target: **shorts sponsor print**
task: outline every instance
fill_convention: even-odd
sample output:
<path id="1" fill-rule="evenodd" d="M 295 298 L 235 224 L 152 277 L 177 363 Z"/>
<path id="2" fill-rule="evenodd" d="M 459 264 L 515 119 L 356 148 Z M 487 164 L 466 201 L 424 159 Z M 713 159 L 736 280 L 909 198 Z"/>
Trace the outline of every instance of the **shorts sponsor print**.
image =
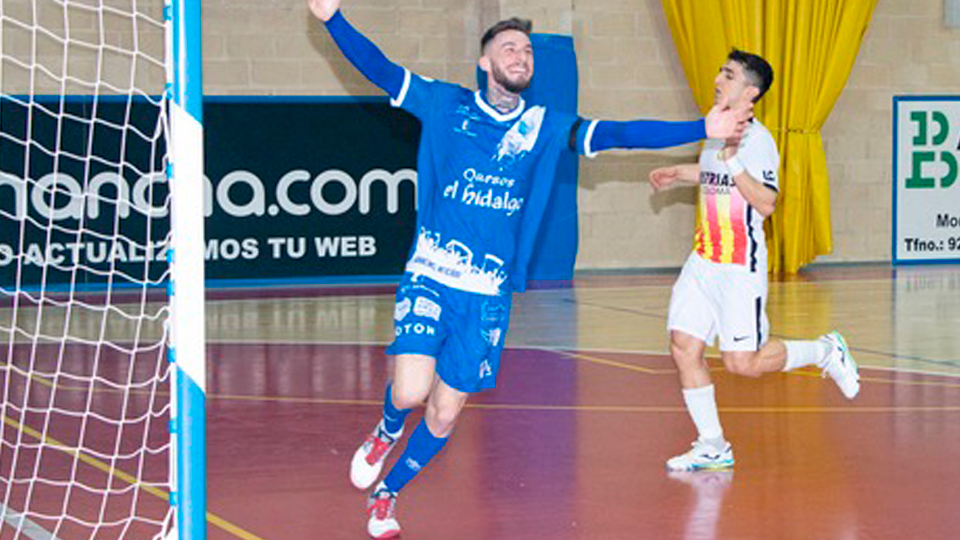
<path id="1" fill-rule="evenodd" d="M 488 296 L 454 289 L 422 276 L 415 276 L 407 273 L 398 287 L 394 313 L 395 325 L 394 329 L 395 341 L 387 350 L 388 354 L 420 354 L 435 357 L 437 373 L 447 385 L 464 392 L 476 392 L 495 387 L 502 352 L 508 327 L 511 295 Z"/>

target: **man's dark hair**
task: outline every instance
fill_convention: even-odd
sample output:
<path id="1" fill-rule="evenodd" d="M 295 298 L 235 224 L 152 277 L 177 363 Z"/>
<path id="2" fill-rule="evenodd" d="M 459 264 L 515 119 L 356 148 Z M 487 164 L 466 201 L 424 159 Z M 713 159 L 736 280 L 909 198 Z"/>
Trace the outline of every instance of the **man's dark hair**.
<path id="1" fill-rule="evenodd" d="M 481 51 L 483 51 L 488 43 L 501 32 L 509 30 L 514 30 L 519 31 L 529 36 L 532 30 L 532 22 L 527 19 L 514 18 L 509 19 L 498 22 L 488 29 L 481 38 Z"/>
<path id="2" fill-rule="evenodd" d="M 734 48 L 728 55 L 727 60 L 737 62 L 743 67 L 745 75 L 750 83 L 759 89 L 759 94 L 752 100 L 756 103 L 765 94 L 772 84 L 774 75 L 773 70 L 768 62 L 758 55 L 750 53 Z"/>

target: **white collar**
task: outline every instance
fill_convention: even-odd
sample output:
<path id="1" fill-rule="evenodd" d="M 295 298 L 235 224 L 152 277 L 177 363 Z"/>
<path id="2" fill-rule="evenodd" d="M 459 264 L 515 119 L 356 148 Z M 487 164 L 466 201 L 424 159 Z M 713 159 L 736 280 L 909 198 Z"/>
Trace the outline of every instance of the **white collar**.
<path id="1" fill-rule="evenodd" d="M 508 113 L 501 113 L 486 102 L 479 90 L 475 91 L 475 100 L 479 108 L 480 108 L 495 120 L 499 122 L 507 122 L 515 119 L 522 113 L 525 108 L 525 102 L 522 97 L 519 97 L 519 101 L 517 107 Z"/>

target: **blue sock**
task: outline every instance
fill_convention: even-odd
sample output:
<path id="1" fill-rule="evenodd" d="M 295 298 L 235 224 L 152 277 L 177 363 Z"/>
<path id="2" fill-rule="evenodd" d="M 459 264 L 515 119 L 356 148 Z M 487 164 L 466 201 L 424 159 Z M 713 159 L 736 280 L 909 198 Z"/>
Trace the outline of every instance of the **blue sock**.
<path id="1" fill-rule="evenodd" d="M 426 424 L 425 420 L 421 420 L 414 432 L 411 436 L 403 453 L 384 480 L 385 487 L 394 493 L 399 492 L 446 444 L 448 438 L 437 438 L 430 431 Z"/>
<path id="2" fill-rule="evenodd" d="M 383 411 L 384 426 L 387 432 L 392 435 L 397 433 L 403 428 L 405 420 L 411 409 L 398 410 L 393 404 L 392 399 L 392 384 L 388 384 L 386 388 Z"/>

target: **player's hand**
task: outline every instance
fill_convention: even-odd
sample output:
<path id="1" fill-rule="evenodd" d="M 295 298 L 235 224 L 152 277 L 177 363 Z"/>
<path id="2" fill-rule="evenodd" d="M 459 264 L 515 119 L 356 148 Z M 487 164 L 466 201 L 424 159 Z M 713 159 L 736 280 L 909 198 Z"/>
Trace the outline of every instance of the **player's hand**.
<path id="1" fill-rule="evenodd" d="M 341 2 L 340 0 L 308 0 L 309 8 L 315 17 L 324 22 L 329 21 L 339 9 Z"/>
<path id="2" fill-rule="evenodd" d="M 729 107 L 728 100 L 724 100 L 712 108 L 705 119 L 706 130 L 708 138 L 726 139 L 742 137 L 748 123 L 753 117 L 753 103 L 742 104 L 734 108 Z"/>
<path id="3" fill-rule="evenodd" d="M 649 178 L 650 182 L 654 189 L 658 191 L 674 183 L 679 178 L 679 171 L 677 167 L 664 167 L 662 168 L 657 168 L 650 172 Z"/>

